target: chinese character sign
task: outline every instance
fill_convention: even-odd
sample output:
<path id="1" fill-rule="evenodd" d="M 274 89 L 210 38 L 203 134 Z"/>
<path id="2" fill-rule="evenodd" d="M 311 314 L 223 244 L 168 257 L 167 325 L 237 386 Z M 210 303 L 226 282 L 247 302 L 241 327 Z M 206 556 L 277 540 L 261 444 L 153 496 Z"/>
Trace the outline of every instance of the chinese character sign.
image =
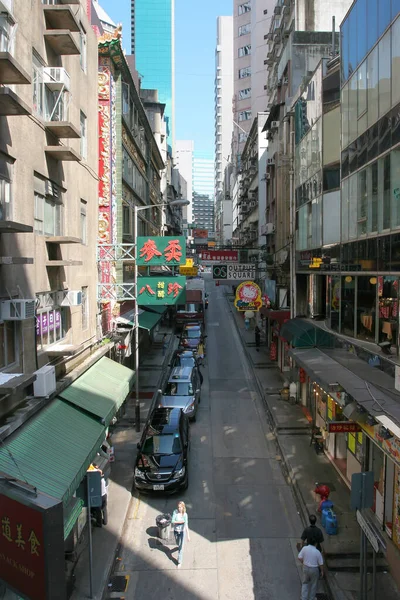
<path id="1" fill-rule="evenodd" d="M 209 250 L 202 252 L 201 256 L 202 260 L 208 261 L 212 261 L 233 262 L 238 262 L 238 251 L 234 250 Z"/>
<path id="2" fill-rule="evenodd" d="M 331 433 L 347 433 L 351 432 L 353 433 L 361 431 L 361 428 L 359 424 L 355 422 L 343 421 L 332 421 L 328 423 L 328 431 Z"/>
<path id="3" fill-rule="evenodd" d="M 61 325 L 61 312 L 57 310 L 55 311 L 51 310 L 37 315 L 36 322 L 36 329 L 37 335 L 44 335 L 56 329 L 60 329 Z"/>
<path id="4" fill-rule="evenodd" d="M 167 305 L 184 304 L 186 299 L 186 277 L 181 276 L 175 277 L 138 277 L 138 304 L 143 306 L 152 305 Z"/>
<path id="5" fill-rule="evenodd" d="M 33 600 L 44 600 L 46 596 L 45 557 L 45 545 L 43 531 L 43 518 L 40 512 L 24 505 L 4 495 L 0 495 L 0 578 L 20 592 Z"/>
<path id="6" fill-rule="evenodd" d="M 238 311 L 243 311 L 250 310 L 257 311 L 262 307 L 261 291 L 259 287 L 255 282 L 251 281 L 247 281 L 240 284 L 239 285 L 236 290 L 236 294 L 234 304 Z"/>
<path id="7" fill-rule="evenodd" d="M 194 229 L 193 233 L 193 237 L 196 238 L 208 239 L 208 230 L 204 229 Z"/>
<path id="8" fill-rule="evenodd" d="M 162 265 L 175 266 L 184 265 L 186 261 L 186 242 L 185 237 L 181 236 L 175 237 L 171 236 L 141 237 L 137 237 L 137 262 L 139 266 L 158 266 Z"/>

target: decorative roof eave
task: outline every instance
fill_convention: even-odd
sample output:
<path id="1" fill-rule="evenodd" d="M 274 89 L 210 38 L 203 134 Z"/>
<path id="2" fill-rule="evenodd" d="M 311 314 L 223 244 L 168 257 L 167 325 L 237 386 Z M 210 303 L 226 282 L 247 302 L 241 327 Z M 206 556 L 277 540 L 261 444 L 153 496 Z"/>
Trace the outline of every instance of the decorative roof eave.
<path id="1" fill-rule="evenodd" d="M 148 137 L 151 143 L 151 152 L 158 169 L 162 170 L 166 168 L 161 153 L 155 139 L 144 108 L 134 82 L 123 51 L 121 45 L 122 26 L 118 26 L 116 30 L 112 34 L 108 33 L 103 34 L 98 40 L 98 45 L 99 53 L 103 56 L 109 56 L 117 69 L 121 71 L 126 79 L 130 82 L 133 93 L 135 105 L 140 115 L 140 119 L 144 126 Z"/>

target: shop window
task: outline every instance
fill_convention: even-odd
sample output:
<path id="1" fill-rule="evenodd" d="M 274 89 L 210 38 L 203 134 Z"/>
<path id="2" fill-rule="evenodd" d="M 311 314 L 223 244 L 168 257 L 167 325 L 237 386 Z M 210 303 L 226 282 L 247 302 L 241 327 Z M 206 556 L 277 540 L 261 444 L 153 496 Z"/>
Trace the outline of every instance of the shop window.
<path id="1" fill-rule="evenodd" d="M 398 334 L 397 336 L 398 324 L 398 297 L 399 279 L 394 276 L 378 276 L 378 295 L 379 317 L 379 341 L 384 342 L 389 341 L 397 344 Z"/>
<path id="2" fill-rule="evenodd" d="M 374 472 L 374 493 L 375 501 L 373 507 L 373 509 L 379 522 L 383 524 L 384 490 L 384 455 L 381 449 L 377 447 L 374 443 L 370 442 L 369 445 L 369 469 L 367 470 Z"/>
<path id="3" fill-rule="evenodd" d="M 342 277 L 341 294 L 341 324 L 340 331 L 345 335 L 353 337 L 355 332 L 355 324 L 354 320 L 355 310 L 355 292 L 356 280 L 354 276 L 349 275 Z"/>
<path id="4" fill-rule="evenodd" d="M 368 275 L 366 276 L 359 276 L 357 282 L 357 310 L 356 334 L 359 339 L 375 342 L 376 321 L 377 315 L 376 306 L 377 284 L 377 277 Z"/>
<path id="5" fill-rule="evenodd" d="M 17 331 L 18 323 L 13 321 L 8 321 L 0 323 L 0 371 L 14 365 L 18 362 L 17 343 Z"/>
<path id="6" fill-rule="evenodd" d="M 363 461 L 363 452 L 364 454 L 363 447 L 364 449 L 363 442 L 363 432 L 356 432 L 354 433 L 348 433 L 347 444 L 349 450 L 356 458 L 361 465 Z"/>
<path id="7" fill-rule="evenodd" d="M 38 294 L 37 297 L 39 306 L 36 315 L 36 339 L 38 351 L 42 351 L 48 346 L 59 342 L 66 337 L 68 329 L 68 309 L 64 307 L 60 307 L 57 303 L 57 292 L 50 292 L 52 293 Z"/>

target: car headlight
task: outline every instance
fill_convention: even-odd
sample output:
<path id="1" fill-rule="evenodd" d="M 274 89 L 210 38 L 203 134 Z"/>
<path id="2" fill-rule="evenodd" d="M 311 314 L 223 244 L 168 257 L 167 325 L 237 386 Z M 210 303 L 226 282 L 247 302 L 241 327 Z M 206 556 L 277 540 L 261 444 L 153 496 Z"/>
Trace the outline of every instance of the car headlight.
<path id="1" fill-rule="evenodd" d="M 194 411 L 195 403 L 193 399 L 193 402 L 184 409 L 184 412 L 191 412 L 193 409 Z"/>
<path id="2" fill-rule="evenodd" d="M 135 476 L 136 478 L 145 479 L 145 473 L 136 467 L 135 470 Z"/>
<path id="3" fill-rule="evenodd" d="M 174 473 L 174 477 L 175 477 L 179 478 L 184 476 L 185 474 L 185 467 L 183 466 L 180 470 L 176 470 Z"/>

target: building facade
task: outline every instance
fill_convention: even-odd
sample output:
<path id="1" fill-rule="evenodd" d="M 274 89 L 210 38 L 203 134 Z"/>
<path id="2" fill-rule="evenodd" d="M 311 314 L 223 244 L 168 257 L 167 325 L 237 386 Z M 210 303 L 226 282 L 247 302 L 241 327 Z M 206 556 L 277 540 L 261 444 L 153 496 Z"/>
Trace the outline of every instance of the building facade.
<path id="1" fill-rule="evenodd" d="M 245 145 L 252 122 L 251 103 L 251 54 L 252 50 L 251 41 L 251 19 L 252 1 L 233 0 L 233 73 L 234 85 L 232 111 L 233 117 L 232 152 L 232 159 L 237 167 L 240 165 L 240 157 Z"/>
<path id="2" fill-rule="evenodd" d="M 183 211 L 188 224 L 192 224 L 193 214 L 192 200 L 193 196 L 193 165 L 194 143 L 192 140 L 177 140 L 175 146 L 175 158 L 177 169 L 186 182 L 186 196 L 183 197 L 191 203 L 186 207 L 184 207 Z"/>
<path id="3" fill-rule="evenodd" d="M 208 237 L 212 239 L 212 235 L 214 224 L 214 201 L 207 195 L 203 194 L 199 194 L 194 191 L 193 196 L 193 219 L 197 229 L 208 230 Z M 203 244 L 204 240 L 202 240 Z"/>
<path id="4" fill-rule="evenodd" d="M 233 127 L 232 118 L 233 80 L 233 17 L 229 16 L 217 17 L 217 34 L 215 56 L 215 97 L 214 101 L 215 113 L 215 186 L 214 194 L 215 200 L 215 225 L 216 239 L 221 245 L 233 234 L 227 235 L 232 228 L 232 207 L 230 202 L 229 187 L 224 186 L 225 169 L 229 164 L 229 159 L 231 148 Z"/>
<path id="5" fill-rule="evenodd" d="M 158 89 L 159 101 L 165 104 L 165 117 L 167 124 L 167 130 L 170 146 L 174 146 L 174 96 L 175 90 L 174 71 L 175 67 L 174 44 L 174 0 L 131 0 L 131 50 L 135 57 L 137 70 L 142 81 L 143 87 L 149 89 Z"/>

